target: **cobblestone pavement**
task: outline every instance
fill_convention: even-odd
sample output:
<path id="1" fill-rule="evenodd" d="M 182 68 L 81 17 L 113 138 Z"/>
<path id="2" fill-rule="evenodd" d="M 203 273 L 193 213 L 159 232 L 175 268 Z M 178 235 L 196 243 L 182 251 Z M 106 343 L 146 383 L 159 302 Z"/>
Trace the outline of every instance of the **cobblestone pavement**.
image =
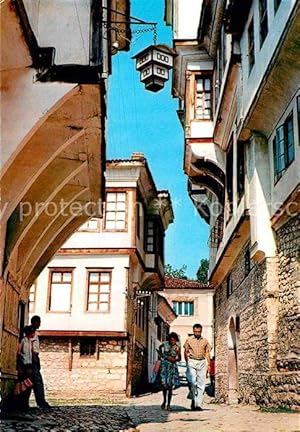
<path id="1" fill-rule="evenodd" d="M 213 404 L 210 398 L 205 398 L 204 410 L 200 412 L 192 412 L 189 407 L 190 401 L 186 399 L 186 387 L 176 390 L 173 400 L 173 408 L 171 412 L 160 409 L 161 399 L 161 393 L 149 394 L 129 400 L 125 399 L 112 401 L 86 401 L 83 406 L 82 401 L 73 401 L 73 406 L 69 400 L 66 406 L 62 405 L 63 401 L 59 401 L 60 406 L 54 406 L 50 411 L 41 411 L 37 409 L 32 409 L 26 415 L 12 416 L 1 421 L 0 428 L 1 432 L 38 432 L 42 431 L 61 432 L 83 431 L 107 432 L 128 431 L 151 432 L 260 432 L 300 432 L 300 421 L 299 414 L 293 413 L 268 413 L 260 411 L 257 406 L 233 406 Z"/>
<path id="2" fill-rule="evenodd" d="M 0 427 L 1 432 L 14 432 L 18 431 L 27 432 L 38 432 L 42 431 L 61 432 L 89 431 L 102 432 L 112 432 L 124 430 L 129 428 L 133 425 L 128 416 L 124 405 L 108 406 L 90 405 L 92 406 L 67 406 L 53 407 L 51 410 L 43 411 L 36 409 L 32 409 L 27 413 L 22 415 L 21 413 L 12 415 L 8 418 L 4 418 L 1 422 Z"/>
<path id="3" fill-rule="evenodd" d="M 187 389 L 183 387 L 175 391 L 173 402 L 173 409 L 171 412 L 165 411 L 160 409 L 161 399 L 161 394 L 153 394 L 136 398 L 128 411 L 131 418 L 140 432 L 239 432 L 295 432 L 300 431 L 300 418 L 298 413 L 273 413 L 260 411 L 258 407 L 254 406 L 240 406 L 218 405 L 210 403 L 211 399 L 207 397 L 205 400 L 204 410 L 200 412 L 194 412 L 190 410 L 190 401 L 186 399 Z"/>

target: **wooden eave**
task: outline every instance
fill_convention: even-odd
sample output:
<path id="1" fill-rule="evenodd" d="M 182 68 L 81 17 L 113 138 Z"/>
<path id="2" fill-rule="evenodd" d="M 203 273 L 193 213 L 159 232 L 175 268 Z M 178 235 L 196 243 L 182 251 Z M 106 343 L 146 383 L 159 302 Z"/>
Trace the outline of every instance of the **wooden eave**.
<path id="1" fill-rule="evenodd" d="M 247 241 L 248 241 L 250 229 L 250 217 L 247 211 L 245 211 L 231 235 L 227 242 L 212 271 L 209 277 L 209 283 L 217 287 L 221 284 L 229 272 L 237 258 L 241 250 Z"/>

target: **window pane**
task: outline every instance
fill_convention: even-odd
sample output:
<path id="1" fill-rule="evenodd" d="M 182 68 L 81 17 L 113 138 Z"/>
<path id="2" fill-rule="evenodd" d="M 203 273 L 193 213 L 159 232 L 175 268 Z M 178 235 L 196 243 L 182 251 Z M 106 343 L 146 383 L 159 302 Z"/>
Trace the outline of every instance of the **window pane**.
<path id="1" fill-rule="evenodd" d="M 115 219 L 115 212 L 110 212 L 110 211 L 106 213 L 106 220 L 109 221 L 114 221 Z"/>
<path id="2" fill-rule="evenodd" d="M 89 302 L 97 302 L 98 300 L 98 294 L 92 293 L 90 293 L 89 296 Z"/>
<path id="3" fill-rule="evenodd" d="M 123 221 L 117 221 L 116 224 L 116 229 L 124 229 L 125 227 L 125 222 Z"/>
<path id="4" fill-rule="evenodd" d="M 281 126 L 276 130 L 276 137 L 278 141 L 284 140 L 284 128 L 285 127 Z"/>
<path id="5" fill-rule="evenodd" d="M 64 282 L 70 282 L 72 278 L 72 274 L 69 272 L 65 272 L 67 273 L 63 273 L 63 278 L 62 278 Z"/>
<path id="6" fill-rule="evenodd" d="M 89 293 L 98 293 L 99 289 L 99 285 L 97 284 L 91 284 L 89 287 Z"/>
<path id="7" fill-rule="evenodd" d="M 92 303 L 88 305 L 88 310 L 92 312 L 94 312 L 98 310 L 98 304 L 96 303 Z"/>
<path id="8" fill-rule="evenodd" d="M 110 292 L 110 288 L 109 284 L 104 284 L 100 286 L 100 292 L 103 293 L 108 293 Z"/>
<path id="9" fill-rule="evenodd" d="M 115 202 L 116 200 L 116 193 L 107 193 L 107 194 L 106 198 L 107 202 Z"/>
<path id="10" fill-rule="evenodd" d="M 94 273 L 89 273 L 89 280 L 92 282 L 98 282 L 99 280 L 99 273 L 93 272 Z"/>
<path id="11" fill-rule="evenodd" d="M 109 309 L 109 304 L 107 303 L 101 303 L 99 306 L 99 311 L 102 312 L 107 312 Z"/>
<path id="12" fill-rule="evenodd" d="M 52 275 L 52 281 L 55 282 L 60 282 L 62 277 L 62 274 L 59 272 L 53 272 Z"/>
<path id="13" fill-rule="evenodd" d="M 210 90 L 210 80 L 209 79 L 205 79 L 205 90 Z"/>
<path id="14" fill-rule="evenodd" d="M 197 92 L 202 92 L 203 90 L 203 81 L 202 79 L 198 79 L 196 84 L 196 88 Z"/>
<path id="15" fill-rule="evenodd" d="M 278 159 L 277 150 L 277 146 L 276 135 L 273 140 L 273 145 L 274 161 L 274 166 L 275 180 L 277 180 L 278 166 Z"/>
<path id="16" fill-rule="evenodd" d="M 51 288 L 50 311 L 69 311 L 70 309 L 70 301 L 71 285 L 69 284 L 53 284 L 52 283 Z"/>
<path id="17" fill-rule="evenodd" d="M 124 193 L 119 192 L 118 194 L 117 192 L 117 200 L 118 202 L 123 201 L 125 201 L 126 197 L 126 194 Z"/>
<path id="18" fill-rule="evenodd" d="M 278 171 L 279 173 L 285 169 L 285 156 L 284 154 L 278 157 Z"/>
<path id="19" fill-rule="evenodd" d="M 178 305 L 178 315 L 182 315 L 182 302 L 179 302 Z"/>
<path id="20" fill-rule="evenodd" d="M 125 219 L 125 212 L 117 212 L 116 215 L 116 220 L 119 221 L 123 221 L 124 223 Z"/>
<path id="21" fill-rule="evenodd" d="M 114 211 L 116 206 L 115 202 L 107 202 L 106 207 L 107 212 L 110 211 Z"/>
<path id="22" fill-rule="evenodd" d="M 104 272 L 100 274 L 101 278 L 101 282 L 109 282 L 110 278 L 110 273 L 104 273 Z"/>
<path id="23" fill-rule="evenodd" d="M 192 301 L 190 304 L 190 314 L 191 316 L 194 315 L 194 304 Z"/>
<path id="24" fill-rule="evenodd" d="M 115 227 L 115 222 L 113 221 L 106 221 L 106 229 L 114 229 Z"/>
<path id="25" fill-rule="evenodd" d="M 288 164 L 290 164 L 294 159 L 294 145 L 290 145 L 292 146 L 289 146 L 288 151 Z"/>
<path id="26" fill-rule="evenodd" d="M 117 210 L 121 210 L 125 211 L 126 207 L 125 202 L 118 202 L 117 205 Z"/>
<path id="27" fill-rule="evenodd" d="M 184 315 L 189 315 L 189 303 L 185 302 L 184 305 Z"/>
<path id="28" fill-rule="evenodd" d="M 109 294 L 107 293 L 101 293 L 100 300 L 102 302 L 108 302 L 109 300 Z"/>

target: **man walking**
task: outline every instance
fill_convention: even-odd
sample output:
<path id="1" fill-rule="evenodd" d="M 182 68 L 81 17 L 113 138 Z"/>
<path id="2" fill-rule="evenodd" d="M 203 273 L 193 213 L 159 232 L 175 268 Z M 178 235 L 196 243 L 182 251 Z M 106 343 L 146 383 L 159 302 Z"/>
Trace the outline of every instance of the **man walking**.
<path id="1" fill-rule="evenodd" d="M 191 381 L 190 383 L 191 389 L 189 397 L 193 398 L 192 399 L 191 409 L 197 411 L 201 411 L 202 409 L 203 398 L 205 389 L 205 381 L 210 368 L 210 352 L 211 348 L 207 340 L 201 336 L 202 332 L 202 324 L 195 324 L 193 327 L 193 336 L 188 337 L 184 345 L 184 354 L 187 364 L 188 374 Z"/>
<path id="2" fill-rule="evenodd" d="M 39 408 L 46 409 L 51 408 L 47 401 L 46 403 L 45 397 L 44 386 L 42 377 L 40 369 L 41 368 L 40 363 L 39 355 L 40 349 L 39 338 L 37 334 L 36 334 L 33 340 L 32 366 L 33 372 L 33 380 L 34 384 L 33 388 L 36 401 Z M 41 324 L 41 318 L 36 315 L 31 318 L 31 324 L 34 329 L 38 330 Z"/>

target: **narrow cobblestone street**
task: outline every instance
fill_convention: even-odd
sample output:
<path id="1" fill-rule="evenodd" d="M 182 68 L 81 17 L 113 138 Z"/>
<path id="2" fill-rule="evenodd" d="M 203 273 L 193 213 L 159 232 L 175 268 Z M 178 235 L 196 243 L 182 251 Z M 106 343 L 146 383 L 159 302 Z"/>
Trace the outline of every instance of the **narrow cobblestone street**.
<path id="1" fill-rule="evenodd" d="M 105 405 L 80 405 L 56 406 L 48 411 L 40 412 L 34 409 L 23 418 L 17 417 L 4 420 L 1 425 L 1 431 L 6 432 L 22 431 L 27 432 L 49 431 L 53 432 L 84 431 L 112 432 L 117 431 L 136 430 L 140 432 L 175 432 L 179 431 L 190 432 L 200 431 L 205 432 L 294 432 L 300 431 L 300 421 L 298 413 L 279 413 L 263 412 L 256 406 L 215 405 L 210 398 L 206 398 L 203 412 L 192 412 L 189 408 L 189 402 L 186 398 L 186 388 L 182 387 L 175 392 L 172 412 L 164 411 L 160 409 L 161 397 L 160 393 L 149 394 L 129 400 L 117 400 Z"/>

